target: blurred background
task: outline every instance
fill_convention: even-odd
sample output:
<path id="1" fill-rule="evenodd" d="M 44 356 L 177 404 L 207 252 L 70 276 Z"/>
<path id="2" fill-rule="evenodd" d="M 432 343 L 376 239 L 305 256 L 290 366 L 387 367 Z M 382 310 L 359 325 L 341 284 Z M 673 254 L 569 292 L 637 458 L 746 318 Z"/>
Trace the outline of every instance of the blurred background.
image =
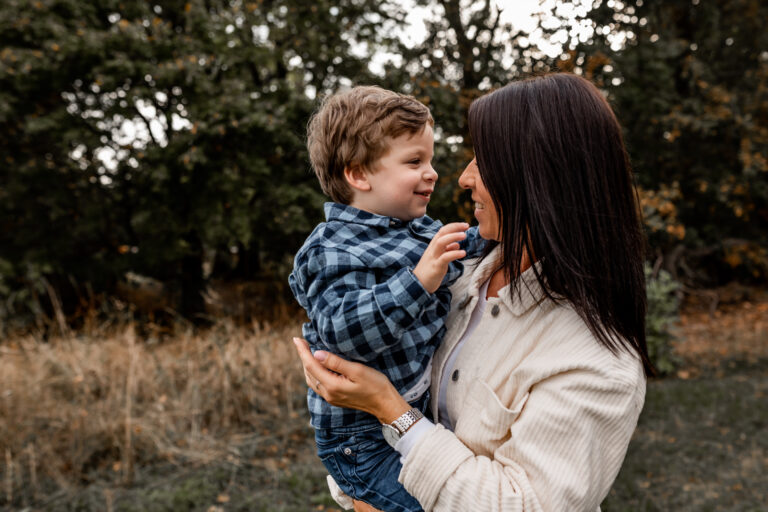
<path id="1" fill-rule="evenodd" d="M 648 239 L 649 345 L 660 375 L 649 382 L 647 402 L 624 466 L 602 510 L 768 510 L 765 475 L 768 470 L 768 292 L 768 4 L 761 0 L 343 0 L 166 0 L 2 0 L 0 12 L 0 508 L 11 510 L 333 510 L 307 421 L 303 380 L 289 337 L 299 333 L 303 316 L 286 288 L 293 254 L 321 217 L 324 198 L 309 167 L 305 145 L 307 119 L 324 95 L 351 85 L 372 84 L 414 95 L 430 107 L 436 120 L 435 167 L 441 177 L 428 214 L 445 221 L 472 220 L 468 200 L 455 185 L 459 172 L 472 157 L 465 117 L 472 100 L 515 79 L 554 70 L 575 72 L 594 81 L 608 97 L 622 124 L 636 178 Z"/>

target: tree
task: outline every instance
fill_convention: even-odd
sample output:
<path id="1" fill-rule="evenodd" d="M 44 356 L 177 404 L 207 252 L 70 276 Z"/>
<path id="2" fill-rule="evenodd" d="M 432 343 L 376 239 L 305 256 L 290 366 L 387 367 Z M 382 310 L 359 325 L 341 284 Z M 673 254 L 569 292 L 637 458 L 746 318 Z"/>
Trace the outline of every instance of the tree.
<path id="1" fill-rule="evenodd" d="M 472 157 L 473 153 L 467 122 L 469 106 L 474 99 L 519 77 L 552 69 L 555 60 L 537 49 L 530 39 L 530 35 L 502 20 L 503 9 L 490 0 L 479 2 L 464 0 L 421 0 L 415 4 L 429 9 L 432 13 L 425 23 L 427 32 L 423 41 L 411 47 L 401 42 L 396 51 L 402 62 L 391 62 L 385 67 L 384 84 L 391 88 L 402 87 L 430 106 L 436 118 L 435 166 L 440 174 L 440 182 L 430 206 L 430 214 L 442 219 L 454 219 L 457 214 L 468 222 L 472 218 L 470 201 L 456 185 L 459 174 Z M 541 37 L 547 38 L 553 31 L 541 28 Z"/>
<path id="2" fill-rule="evenodd" d="M 683 0 L 653 2 L 640 0 L 602 3 L 586 16 L 595 33 L 588 43 L 575 45 L 565 66 L 581 70 L 601 83 L 608 92 L 626 129 L 627 142 L 639 180 L 650 238 L 668 270 L 689 280 L 714 282 L 736 276 L 768 277 L 768 97 L 768 37 L 763 26 L 768 16 L 768 4 L 755 0 L 721 0 L 706 2 Z M 710 269 L 705 277 L 694 266 Z M 726 271 L 727 266 L 737 267 L 740 272 Z"/>
<path id="3" fill-rule="evenodd" d="M 386 2 L 367 0 L 303 2 L 296 0 L 192 0 L 79 2 L 75 0 L 7 1 L 0 11 L 0 157 L 6 167 L 0 178 L 0 285 L 7 311 L 42 280 L 61 292 L 71 283 L 89 283 L 97 291 L 109 291 L 127 269 L 174 283 L 180 291 L 178 309 L 190 316 L 202 311 L 201 295 L 207 279 L 203 264 L 213 262 L 212 275 L 248 274 L 285 270 L 289 256 L 318 219 L 323 199 L 308 168 L 304 144 L 306 120 L 314 106 L 313 95 L 336 88 L 342 82 L 372 81 L 367 60 L 373 48 L 388 41 L 379 28 L 382 23 L 396 22 L 401 12 Z"/>

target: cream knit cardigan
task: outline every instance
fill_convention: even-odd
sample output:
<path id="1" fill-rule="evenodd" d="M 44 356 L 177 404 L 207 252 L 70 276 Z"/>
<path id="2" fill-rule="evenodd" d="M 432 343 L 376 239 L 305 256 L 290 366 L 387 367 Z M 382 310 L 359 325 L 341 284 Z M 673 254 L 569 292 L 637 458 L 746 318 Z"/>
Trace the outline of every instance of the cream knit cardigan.
<path id="1" fill-rule="evenodd" d="M 489 303 L 477 328 L 463 346 L 455 364 L 447 394 L 448 409 L 454 421 L 454 433 L 438 424 L 426 433 L 406 457 L 399 479 L 407 489 L 427 511 L 597 511 L 618 473 L 645 399 L 645 378 L 639 358 L 625 350 L 615 355 L 598 343 L 581 318 L 567 305 L 557 305 L 544 297 L 530 269 L 522 275 L 521 293 L 511 299 L 508 286 L 499 291 L 498 308 Z M 452 287 L 453 297 L 446 338 L 434 357 L 431 389 L 437 389 L 448 355 L 465 331 L 481 286 L 491 275 L 499 256 L 498 248 L 477 266 L 468 265 L 464 276 Z M 431 407 L 437 421 L 437 395 L 433 394 Z"/>

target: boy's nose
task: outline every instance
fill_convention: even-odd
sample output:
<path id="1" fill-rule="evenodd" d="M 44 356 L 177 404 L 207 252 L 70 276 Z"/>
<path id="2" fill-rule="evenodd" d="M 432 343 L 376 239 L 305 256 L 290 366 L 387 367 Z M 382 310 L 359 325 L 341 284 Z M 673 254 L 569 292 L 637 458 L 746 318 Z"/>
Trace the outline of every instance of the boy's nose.
<path id="1" fill-rule="evenodd" d="M 426 171 L 424 175 L 424 179 L 428 181 L 436 181 L 438 177 L 438 174 L 432 166 L 431 165 L 427 171 Z"/>

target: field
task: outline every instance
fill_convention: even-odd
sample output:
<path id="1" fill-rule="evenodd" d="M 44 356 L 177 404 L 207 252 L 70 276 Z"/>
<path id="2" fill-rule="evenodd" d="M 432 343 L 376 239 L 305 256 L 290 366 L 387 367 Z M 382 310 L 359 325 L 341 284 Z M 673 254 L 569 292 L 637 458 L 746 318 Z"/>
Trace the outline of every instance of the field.
<path id="1" fill-rule="evenodd" d="M 326 492 L 323 468 L 314 456 L 311 430 L 307 423 L 300 370 L 289 341 L 299 326 L 280 328 L 256 325 L 245 328 L 222 323 L 201 334 L 180 327 L 163 338 L 157 333 L 128 324 L 92 327 L 80 334 L 65 332 L 46 341 L 34 336 L 6 340 L 0 347 L 0 506 L 1 510 L 211 511 L 298 511 L 333 510 L 334 504 Z M 708 303 L 688 303 L 678 328 L 680 367 L 675 375 L 649 382 L 646 404 L 620 476 L 602 508 L 606 511 L 767 511 L 768 429 L 768 296 L 757 292 L 720 303 L 712 315 Z"/>

